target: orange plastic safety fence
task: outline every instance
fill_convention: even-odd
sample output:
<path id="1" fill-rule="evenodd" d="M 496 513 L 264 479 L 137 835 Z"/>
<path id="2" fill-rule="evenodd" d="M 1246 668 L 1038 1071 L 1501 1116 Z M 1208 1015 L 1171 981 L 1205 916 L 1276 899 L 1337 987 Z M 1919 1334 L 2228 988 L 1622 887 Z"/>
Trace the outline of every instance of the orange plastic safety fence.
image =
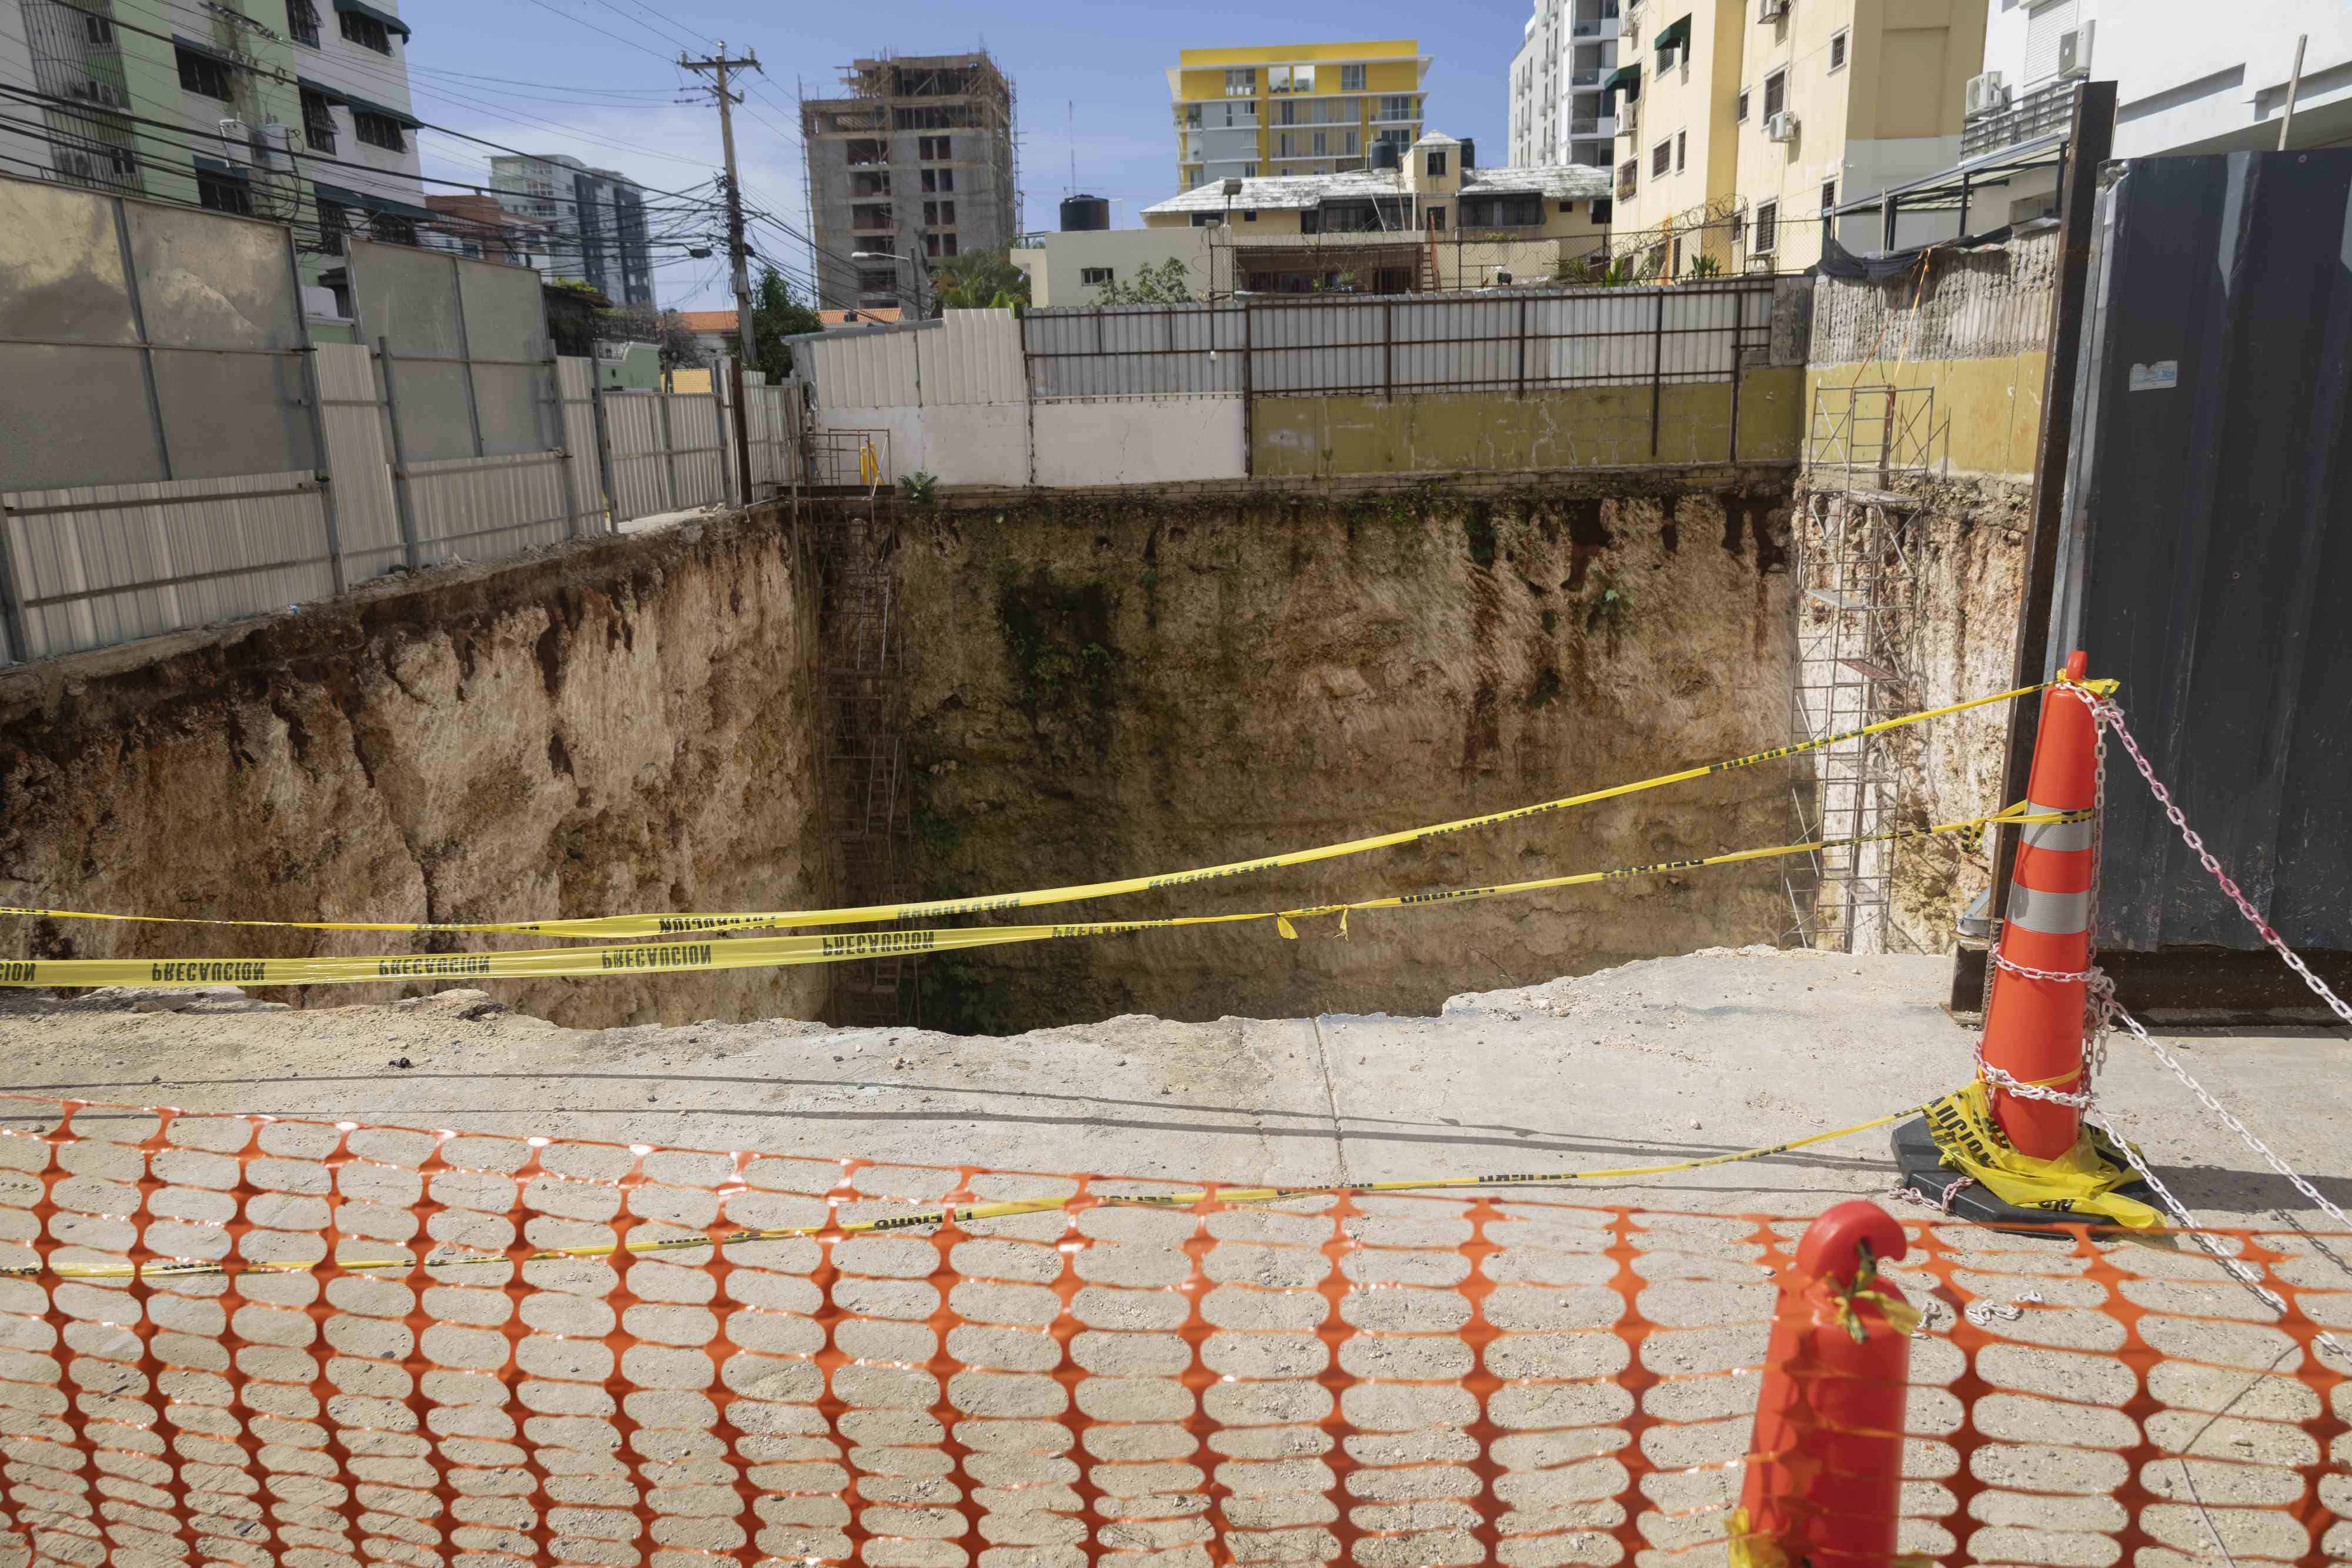
<path id="1" fill-rule="evenodd" d="M 0 1490 L 17 1562 L 588 1566 L 857 1563 L 899 1568 L 1116 1563 L 1591 1563 L 1718 1559 L 1748 1435 L 1769 1316 L 1802 1219 L 1626 1209 L 1528 1189 L 1126 1207 L 1117 1200 L 1185 1190 L 1150 1180 L 799 1158 L 6 1099 L 0 1113 Z M 2314 1353 L 2315 1326 L 2352 1330 L 2352 1236 L 2212 1232 L 2288 1304 L 2283 1317 L 2199 1250 L 2057 1229 L 2046 1239 L 2007 1237 L 1928 1218 L 1895 1276 L 1929 1315 L 1911 1357 L 1904 1549 L 1948 1563 L 2137 1563 L 2229 1551 L 2240 1563 L 2352 1561 L 2347 1378 Z M 1014 1217 L 858 1229 L 938 1206 L 1045 1197 L 1063 1207 Z M 734 1230 L 799 1228 L 806 1234 L 722 1246 Z"/>

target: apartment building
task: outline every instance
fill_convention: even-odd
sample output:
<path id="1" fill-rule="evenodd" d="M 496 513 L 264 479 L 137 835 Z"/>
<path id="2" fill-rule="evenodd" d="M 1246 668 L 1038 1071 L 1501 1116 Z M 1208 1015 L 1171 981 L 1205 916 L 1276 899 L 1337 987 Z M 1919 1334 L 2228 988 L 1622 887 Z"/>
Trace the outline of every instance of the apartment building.
<path id="1" fill-rule="evenodd" d="M 847 97 L 801 102 L 819 308 L 851 309 L 927 304 L 932 297 L 921 279 L 934 264 L 967 252 L 1007 250 L 1020 231 L 1014 170 L 1015 92 L 1011 81 L 986 52 L 940 56 L 889 56 L 856 61 L 842 78 Z"/>
<path id="2" fill-rule="evenodd" d="M 350 232 L 414 244 L 416 225 L 433 217 L 423 200 L 405 57 L 411 30 L 391 0 L 163 0 L 134 8 L 107 0 L 0 0 L 0 88 L 11 89 L 0 171 L 289 223 L 295 228 L 306 283 L 332 269 Z"/>
<path id="3" fill-rule="evenodd" d="M 642 187 L 614 170 L 593 168 L 569 155 L 500 155 L 491 158 L 491 184 L 501 210 L 514 218 L 546 226 L 547 277 L 583 282 L 620 305 L 653 307 L 655 296 L 646 214 Z"/>
<path id="4" fill-rule="evenodd" d="M 1663 276 L 1684 276 L 1695 268 L 1801 270 L 1820 258 L 1823 232 L 1845 229 L 1837 211 L 1850 201 L 1948 167 L 1958 154 L 1968 86 L 1983 56 L 1988 0 L 1640 0 L 1622 10 L 1619 64 L 1604 83 L 1616 104 L 1615 245 Z M 1862 223 L 1845 243 L 1871 248 Z"/>
<path id="5" fill-rule="evenodd" d="M 1601 84 L 1616 67 L 1621 21 L 1620 0 L 1537 0 L 1523 30 L 1523 42 L 1513 61 L 1509 109 L 1509 162 L 1518 168 L 1574 163 L 1610 165 L 1614 131 L 1610 99 Z"/>
<path id="6" fill-rule="evenodd" d="M 2268 0 L 2233 14 L 2229 29 L 2212 28 L 2210 10 L 2174 0 L 1990 0 L 1981 68 L 1969 84 L 1958 161 L 1943 171 L 1849 201 L 1841 207 L 1839 232 L 1876 235 L 1874 248 L 1904 248 L 2054 212 L 2076 97 L 2084 81 L 2114 80 L 2117 101 L 2112 149 L 2117 158 L 2277 149 L 2283 129 L 2294 149 L 2352 144 L 2352 8 L 2336 0 Z M 2283 124 L 2291 90 L 2296 106 L 2291 129 Z M 2302 77 L 2294 75 L 2298 42 L 2303 47 Z"/>
<path id="7" fill-rule="evenodd" d="M 1423 83 L 1430 62 L 1413 39 L 1390 39 L 1307 45 L 1181 50 L 1178 66 L 1168 70 L 1177 143 L 1180 192 L 1227 178 L 1327 174 L 1368 169 L 1376 144 L 1390 143 L 1402 154 L 1423 133 Z"/>

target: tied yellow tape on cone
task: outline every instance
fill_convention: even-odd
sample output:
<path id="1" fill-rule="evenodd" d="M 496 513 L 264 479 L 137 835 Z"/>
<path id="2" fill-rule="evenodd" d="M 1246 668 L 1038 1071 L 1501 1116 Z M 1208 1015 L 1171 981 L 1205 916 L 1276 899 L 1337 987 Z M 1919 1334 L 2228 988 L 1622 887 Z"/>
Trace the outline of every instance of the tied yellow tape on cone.
<path id="1" fill-rule="evenodd" d="M 1780 1543 L 1751 1529 L 1745 1508 L 1735 1507 L 1727 1519 L 1728 1560 L 1731 1568 L 1794 1568 L 1806 1559 L 1792 1559 Z M 1935 1559 L 1917 1556 L 1897 1556 L 1891 1560 L 1887 1568 L 1935 1568 Z"/>
<path id="2" fill-rule="evenodd" d="M 1975 1080 L 1932 1104 L 1926 1119 L 1946 1166 L 1981 1184 L 2000 1200 L 2022 1209 L 2096 1216 L 2135 1230 L 2159 1228 L 2164 1218 L 2156 1208 L 2115 1190 L 2139 1179 L 2127 1158 L 2104 1133 L 2086 1123 L 2074 1148 L 2056 1159 L 2039 1159 L 2014 1149 L 1993 1117 L 1982 1080 Z"/>

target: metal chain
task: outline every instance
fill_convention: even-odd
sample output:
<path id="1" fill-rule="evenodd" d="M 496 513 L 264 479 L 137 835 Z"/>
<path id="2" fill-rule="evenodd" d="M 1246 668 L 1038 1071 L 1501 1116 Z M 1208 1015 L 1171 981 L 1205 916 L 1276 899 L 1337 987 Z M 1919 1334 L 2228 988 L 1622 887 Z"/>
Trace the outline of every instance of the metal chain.
<path id="1" fill-rule="evenodd" d="M 2315 996 L 2319 997 L 2342 1021 L 2352 1025 L 2352 1008 L 2315 975 L 2264 919 L 2186 821 L 2184 812 L 2173 800 L 2126 724 L 2119 705 L 2072 684 L 2062 684 L 2054 689 L 2070 693 L 2089 706 L 2102 731 L 2101 743 L 2104 751 L 2104 730 L 2111 727 L 2172 825 L 2247 921 Z"/>

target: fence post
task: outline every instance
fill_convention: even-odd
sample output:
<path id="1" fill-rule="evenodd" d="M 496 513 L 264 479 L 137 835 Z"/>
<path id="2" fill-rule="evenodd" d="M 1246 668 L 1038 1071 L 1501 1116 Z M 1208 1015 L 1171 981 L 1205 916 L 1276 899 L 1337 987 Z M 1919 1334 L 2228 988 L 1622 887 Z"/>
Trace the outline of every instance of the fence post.
<path id="1" fill-rule="evenodd" d="M 1523 399 L 1527 387 L 1528 333 L 1529 299 L 1524 293 L 1518 300 L 1517 323 L 1517 394 Z"/>
<path id="2" fill-rule="evenodd" d="M 1666 303 L 1666 287 L 1662 284 L 1653 284 L 1656 298 L 1656 307 L 1654 329 L 1653 403 L 1650 439 L 1650 453 L 1654 459 L 1659 455 L 1662 402 L 1664 325 Z"/>
<path id="3" fill-rule="evenodd" d="M 286 259 L 300 323 L 302 344 L 299 353 L 306 401 L 314 446 L 313 475 L 317 479 L 333 592 L 339 597 L 348 587 L 340 539 L 336 503 L 323 415 L 322 392 L 317 369 L 316 348 L 299 308 L 301 284 L 290 228 L 287 234 Z"/>
<path id="4" fill-rule="evenodd" d="M 467 325 L 459 258 L 450 256 L 453 312 L 457 331 L 459 353 L 464 368 L 469 421 L 475 456 L 479 457 L 487 455 L 480 424 L 477 382 Z"/>
<path id="5" fill-rule="evenodd" d="M 143 307 L 138 282 L 139 275 L 128 234 L 127 214 L 124 201 L 118 196 L 110 202 L 118 240 L 127 301 L 139 350 L 148 407 L 163 476 L 166 481 L 175 477 L 154 368 L 153 350 L 144 321 Z"/>
<path id="6" fill-rule="evenodd" d="M 718 447 L 717 460 L 721 480 L 721 498 L 722 502 L 734 500 L 735 476 L 729 449 L 734 444 L 730 439 L 728 407 L 721 394 L 719 375 L 714 369 L 710 378 L 711 386 L 710 396 L 714 412 L 714 434 Z M 741 501 L 748 505 L 748 488 Z"/>
<path id="7" fill-rule="evenodd" d="M 597 448 L 599 477 L 604 498 L 604 532 L 617 532 L 617 498 L 613 477 L 613 454 L 599 366 L 591 361 L 591 402 Z"/>
<path id="8" fill-rule="evenodd" d="M 1243 366 L 1242 387 L 1244 406 L 1243 460 L 1244 477 L 1255 477 L 1254 447 L 1254 382 L 1251 320 L 1253 305 L 1244 299 L 1242 308 L 1242 351 Z"/>
<path id="9" fill-rule="evenodd" d="M 671 392 L 657 392 L 661 442 L 666 469 L 668 508 L 673 511 L 678 509 L 678 497 L 670 404 Z"/>
<path id="10" fill-rule="evenodd" d="M 405 565 L 410 571 L 420 570 L 420 553 L 406 466 L 407 460 L 398 416 L 395 383 L 395 361 L 385 336 L 377 339 L 377 354 L 381 362 L 383 386 L 383 402 L 392 444 L 392 469 L 396 516 L 401 532 Z"/>
<path id="11" fill-rule="evenodd" d="M 562 455 L 561 463 L 566 513 L 566 538 L 577 538 L 581 530 L 578 489 L 570 449 L 569 402 L 565 392 L 560 358 L 551 354 L 547 361 L 557 438 L 555 447 Z"/>
<path id="12" fill-rule="evenodd" d="M 14 570 L 13 554 L 6 512 L 0 508 L 0 631 L 5 631 L 8 660 L 17 663 L 29 663 L 32 656 L 24 621 L 22 596 Z"/>

